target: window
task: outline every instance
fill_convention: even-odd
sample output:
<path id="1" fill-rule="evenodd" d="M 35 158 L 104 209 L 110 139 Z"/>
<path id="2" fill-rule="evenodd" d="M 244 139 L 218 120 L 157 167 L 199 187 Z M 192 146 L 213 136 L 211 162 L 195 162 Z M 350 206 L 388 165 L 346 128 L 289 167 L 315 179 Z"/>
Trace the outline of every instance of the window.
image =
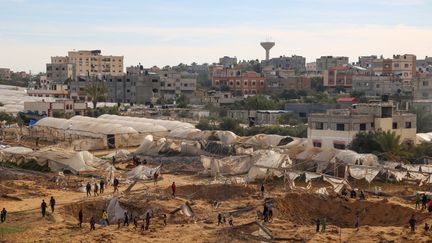
<path id="1" fill-rule="evenodd" d="M 429 82 L 427 81 L 423 81 L 423 86 L 428 86 Z"/>
<path id="2" fill-rule="evenodd" d="M 398 68 L 400 66 L 398 65 L 400 64 L 396 63 L 394 65 L 395 68 Z"/>
<path id="3" fill-rule="evenodd" d="M 365 131 L 366 129 L 366 124 L 365 123 L 361 123 L 359 127 L 360 132 L 361 131 Z"/>
<path id="4" fill-rule="evenodd" d="M 371 128 L 374 128 L 374 123 L 372 121 L 371 126 Z"/>
<path id="5" fill-rule="evenodd" d="M 404 65 L 406 69 L 407 68 L 409 67 L 409 64 L 406 64 Z"/>
<path id="6" fill-rule="evenodd" d="M 392 124 L 392 128 L 395 129 L 399 128 L 398 127 L 398 126 L 397 122 L 393 122 Z"/>
<path id="7" fill-rule="evenodd" d="M 333 145 L 335 149 L 345 149 L 346 148 L 345 144 L 339 143 L 334 143 Z"/>
<path id="8" fill-rule="evenodd" d="M 152 79 L 152 82 L 158 82 L 158 79 Z"/>
<path id="9" fill-rule="evenodd" d="M 321 122 L 316 122 L 315 125 L 315 129 L 319 130 L 323 130 L 323 123 Z"/>
<path id="10" fill-rule="evenodd" d="M 322 147 L 322 145 L 321 141 L 313 141 L 313 147 L 317 147 L 320 148 Z"/>
<path id="11" fill-rule="evenodd" d="M 184 87 L 187 87 L 189 85 L 186 83 L 185 82 Z"/>
<path id="12" fill-rule="evenodd" d="M 126 82 L 130 82 L 130 79 L 126 79 Z"/>
<path id="13" fill-rule="evenodd" d="M 412 123 L 410 122 L 405 122 L 405 128 L 412 128 Z"/>
<path id="14" fill-rule="evenodd" d="M 130 90 L 128 88 L 126 92 L 129 93 L 130 93 Z"/>
<path id="15" fill-rule="evenodd" d="M 343 124 L 337 123 L 336 126 L 336 130 L 339 131 L 344 131 L 345 129 L 345 124 Z"/>

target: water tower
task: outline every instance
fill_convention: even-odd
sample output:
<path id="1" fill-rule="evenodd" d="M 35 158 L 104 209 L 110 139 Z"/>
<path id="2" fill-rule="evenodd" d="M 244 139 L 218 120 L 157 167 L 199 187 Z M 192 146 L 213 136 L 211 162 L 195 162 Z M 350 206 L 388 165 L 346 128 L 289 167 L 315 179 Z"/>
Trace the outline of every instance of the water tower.
<path id="1" fill-rule="evenodd" d="M 262 42 L 260 43 L 263 48 L 265 49 L 266 53 L 266 61 L 270 60 L 269 59 L 269 54 L 270 50 L 275 44 L 275 42 L 271 42 L 267 41 L 266 42 Z"/>

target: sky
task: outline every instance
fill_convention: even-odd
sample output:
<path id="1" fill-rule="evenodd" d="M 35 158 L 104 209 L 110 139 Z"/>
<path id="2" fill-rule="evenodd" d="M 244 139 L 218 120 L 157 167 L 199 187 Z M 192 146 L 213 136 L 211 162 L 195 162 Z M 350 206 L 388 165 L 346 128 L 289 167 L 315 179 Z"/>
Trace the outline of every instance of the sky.
<path id="1" fill-rule="evenodd" d="M 383 55 L 390 58 L 393 54 L 416 54 L 421 60 L 426 56 L 432 56 L 432 0 L 212 0 L 72 0 L 0 0 L 0 67 L 8 67 L 15 71 L 32 71 L 32 73 L 43 71 L 51 56 L 66 56 L 68 51 L 100 49 L 104 55 L 124 55 L 125 66 L 135 65 L 141 62 L 145 67 L 172 65 L 183 63 L 213 63 L 223 56 L 235 56 L 239 59 L 265 59 L 265 53 L 259 43 L 268 39 L 277 43 L 270 52 L 270 57 L 303 55 L 309 63 L 323 55 L 347 55 L 352 63 L 362 55 Z"/>

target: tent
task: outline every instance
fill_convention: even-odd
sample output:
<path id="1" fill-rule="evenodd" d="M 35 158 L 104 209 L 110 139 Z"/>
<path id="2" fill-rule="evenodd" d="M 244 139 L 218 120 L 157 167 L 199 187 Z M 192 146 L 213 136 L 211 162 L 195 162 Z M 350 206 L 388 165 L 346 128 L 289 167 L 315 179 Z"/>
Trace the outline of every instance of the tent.
<path id="1" fill-rule="evenodd" d="M 153 168 L 143 165 L 139 165 L 132 169 L 131 171 L 127 172 L 127 175 L 128 179 L 133 180 L 152 180 L 155 173 L 160 173 L 161 165 L 158 166 Z"/>
<path id="2" fill-rule="evenodd" d="M 379 165 L 378 158 L 376 155 L 370 154 L 358 154 L 357 152 L 350 150 L 340 150 L 338 151 L 337 151 L 335 156 L 332 161 L 333 162 L 342 162 L 348 165 L 358 165 L 373 166 L 377 166 Z"/>

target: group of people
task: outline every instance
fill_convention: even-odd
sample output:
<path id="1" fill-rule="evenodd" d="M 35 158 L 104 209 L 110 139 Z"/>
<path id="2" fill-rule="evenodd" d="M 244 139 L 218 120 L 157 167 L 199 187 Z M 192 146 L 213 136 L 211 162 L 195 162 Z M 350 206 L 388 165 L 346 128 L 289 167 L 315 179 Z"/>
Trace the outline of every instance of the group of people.
<path id="1" fill-rule="evenodd" d="M 416 211 L 418 209 L 424 210 L 426 209 L 430 212 L 432 212 L 432 200 L 425 194 L 421 194 L 417 193 L 415 197 L 415 207 Z M 420 205 L 421 203 L 421 207 L 420 209 Z"/>
<path id="2" fill-rule="evenodd" d="M 218 226 L 221 225 L 227 224 L 226 223 L 226 218 L 224 214 L 220 213 L 219 212 L 217 217 L 218 221 Z M 229 216 L 228 221 L 230 226 L 233 227 L 233 218 L 231 214 L 229 214 Z"/>
<path id="3" fill-rule="evenodd" d="M 95 182 L 93 185 L 93 194 L 94 196 L 98 196 L 99 194 L 103 194 L 105 190 L 106 186 L 106 181 L 103 179 L 102 178 L 99 182 Z M 119 191 L 118 190 L 119 184 L 120 184 L 118 178 L 114 178 L 113 183 L 114 193 Z M 90 182 L 87 182 L 86 186 L 86 190 L 87 196 L 91 196 L 92 190 L 92 186 Z"/>
<path id="4" fill-rule="evenodd" d="M 42 200 L 41 205 L 41 211 L 42 217 L 45 217 L 46 215 L 46 210 L 48 207 L 47 202 L 46 204 L 45 200 Z M 51 207 L 51 212 L 54 213 L 56 202 L 56 201 L 52 195 L 49 202 L 50 209 Z"/>
<path id="5" fill-rule="evenodd" d="M 133 156 L 132 160 L 134 165 L 137 166 L 143 164 L 143 165 L 147 164 L 147 163 L 146 159 L 145 159 L 141 161 L 141 160 L 138 156 L 134 155 Z"/>
<path id="6" fill-rule="evenodd" d="M 357 193 L 355 189 L 352 189 L 349 193 L 350 198 L 355 199 L 357 198 Z M 359 199 L 362 200 L 366 200 L 366 195 L 364 191 L 362 190 L 360 190 L 359 195 Z M 341 193 L 343 195 L 341 196 L 347 197 L 348 195 L 348 190 L 347 190 L 344 188 Z"/>
<path id="7" fill-rule="evenodd" d="M 327 224 L 327 220 L 324 216 L 323 218 L 317 218 L 315 221 L 316 228 L 316 232 L 320 232 L 320 226 L 321 228 L 321 232 L 325 232 L 326 230 Z"/>

